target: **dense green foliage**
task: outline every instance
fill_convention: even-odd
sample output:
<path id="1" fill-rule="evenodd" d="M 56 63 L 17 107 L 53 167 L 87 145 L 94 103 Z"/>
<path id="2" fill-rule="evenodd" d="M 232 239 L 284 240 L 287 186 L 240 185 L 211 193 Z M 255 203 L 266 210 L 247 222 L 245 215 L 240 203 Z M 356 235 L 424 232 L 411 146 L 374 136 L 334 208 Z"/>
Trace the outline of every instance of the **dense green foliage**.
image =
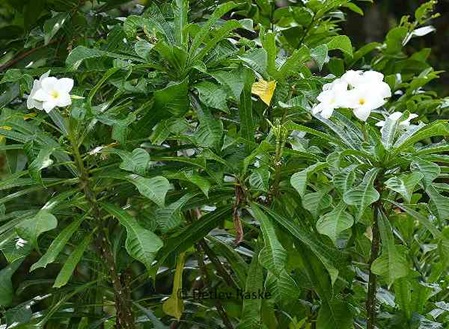
<path id="1" fill-rule="evenodd" d="M 440 118 L 447 114 L 449 102 L 427 86 L 441 74 L 428 64 L 429 48 L 406 53 L 407 42 L 428 33 L 435 17 L 433 0 L 420 6 L 413 17 L 405 17 L 380 41 L 356 49 L 340 28 L 348 11 L 364 14 L 355 0 L 270 1 L 155 1 L 142 6 L 114 0 L 99 3 L 79 0 L 0 1 L 0 15 L 8 24 L 0 23 L 1 68 L 0 85 L 0 292 L 0 328 L 306 328 L 329 329 L 364 328 L 449 328 L 449 228 L 448 144 L 449 124 Z M 336 110 L 329 120 L 311 111 L 324 84 L 352 69 L 375 70 L 383 73 L 393 95 L 386 105 L 372 112 L 366 123 L 356 119 L 350 109 Z M 51 75 L 75 80 L 72 105 L 47 112 L 27 109 L 27 99 L 37 78 L 50 70 Z M 387 116 L 397 111 L 419 115 L 407 128 Z M 375 124 L 385 119 L 382 131 Z"/>

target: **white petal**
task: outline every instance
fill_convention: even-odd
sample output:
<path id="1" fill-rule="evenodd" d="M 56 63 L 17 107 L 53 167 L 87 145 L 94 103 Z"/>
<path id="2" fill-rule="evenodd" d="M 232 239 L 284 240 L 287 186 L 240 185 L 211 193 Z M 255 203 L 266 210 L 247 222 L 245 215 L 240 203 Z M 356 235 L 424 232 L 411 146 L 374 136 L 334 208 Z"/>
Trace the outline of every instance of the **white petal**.
<path id="1" fill-rule="evenodd" d="M 375 126 L 382 127 L 385 125 L 385 121 L 380 121 L 376 123 Z"/>
<path id="2" fill-rule="evenodd" d="M 56 108 L 56 102 L 52 99 L 50 99 L 50 100 L 43 103 L 43 108 L 45 111 L 45 112 L 49 113 L 55 106 Z"/>
<path id="3" fill-rule="evenodd" d="M 328 107 L 324 109 L 323 110 L 320 114 L 323 118 L 328 119 L 330 118 L 333 113 L 334 109 L 332 107 Z"/>
<path id="4" fill-rule="evenodd" d="M 354 114 L 358 119 L 362 121 L 366 121 L 368 118 L 371 112 L 372 111 L 368 108 L 364 107 L 360 107 L 353 110 Z"/>
<path id="5" fill-rule="evenodd" d="M 365 81 L 373 81 L 382 82 L 384 78 L 384 76 L 382 73 L 375 71 L 367 71 L 363 73 L 362 78 L 365 79 L 367 80 Z"/>
<path id="6" fill-rule="evenodd" d="M 69 78 L 63 78 L 58 80 L 58 84 L 56 85 L 56 89 L 61 92 L 69 93 L 70 92 L 74 85 L 74 80 Z"/>
<path id="7" fill-rule="evenodd" d="M 396 121 L 401 118 L 401 116 L 404 114 L 400 112 L 395 112 L 391 114 L 391 116 L 390 114 L 388 118 L 392 120 Z"/>
<path id="8" fill-rule="evenodd" d="M 69 94 L 67 93 L 61 93 L 56 101 L 56 105 L 59 107 L 65 107 L 71 104 L 71 99 Z"/>
<path id="9" fill-rule="evenodd" d="M 40 82 L 44 79 L 48 77 L 49 77 L 50 73 L 51 70 L 50 70 L 45 73 L 40 77 L 39 82 Z"/>
<path id="10" fill-rule="evenodd" d="M 51 99 L 51 97 L 47 92 L 42 89 L 39 89 L 34 95 L 32 98 L 35 100 L 42 102 L 44 102 L 50 99 Z"/>
<path id="11" fill-rule="evenodd" d="M 47 77 L 43 79 L 42 80 L 41 85 L 43 90 L 44 90 L 48 93 L 57 88 L 58 83 L 58 79 L 54 77 Z"/>

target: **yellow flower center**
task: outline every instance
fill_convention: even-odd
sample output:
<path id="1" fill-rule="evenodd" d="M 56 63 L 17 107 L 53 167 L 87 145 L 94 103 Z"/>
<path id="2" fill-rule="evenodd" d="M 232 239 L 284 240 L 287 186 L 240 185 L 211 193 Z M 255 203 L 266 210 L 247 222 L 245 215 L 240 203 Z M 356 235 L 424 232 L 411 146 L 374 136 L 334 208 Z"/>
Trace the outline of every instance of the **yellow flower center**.
<path id="1" fill-rule="evenodd" d="M 52 98 L 57 99 L 59 98 L 59 92 L 55 90 L 53 90 L 50 94 Z"/>
<path id="2" fill-rule="evenodd" d="M 364 105 L 366 102 L 367 101 L 363 98 L 361 98 L 360 100 L 359 98 L 359 103 L 360 105 Z"/>

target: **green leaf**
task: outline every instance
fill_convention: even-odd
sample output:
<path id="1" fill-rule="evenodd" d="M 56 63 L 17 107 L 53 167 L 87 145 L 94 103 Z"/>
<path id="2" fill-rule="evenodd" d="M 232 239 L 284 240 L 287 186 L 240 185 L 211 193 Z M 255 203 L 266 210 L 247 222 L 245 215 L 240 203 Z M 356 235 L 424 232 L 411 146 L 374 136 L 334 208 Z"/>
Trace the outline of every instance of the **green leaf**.
<path id="1" fill-rule="evenodd" d="M 327 43 L 327 46 L 329 50 L 333 50 L 337 49 L 350 56 L 351 58 L 353 55 L 353 51 L 351 41 L 348 36 L 343 35 L 339 35 L 334 37 Z"/>
<path id="2" fill-rule="evenodd" d="M 308 230 L 303 227 L 297 225 L 294 220 L 285 218 L 277 213 L 266 207 L 260 206 L 265 213 L 266 213 L 287 232 L 292 235 L 307 248 L 313 252 L 325 267 L 329 273 L 331 278 L 331 282 L 334 283 L 338 276 L 339 270 L 338 272 L 337 266 L 338 262 L 342 260 L 342 256 L 333 249 L 321 242 L 316 236 L 311 234 Z"/>
<path id="3" fill-rule="evenodd" d="M 316 324 L 317 328 L 324 329 L 354 329 L 352 315 L 349 307 L 349 303 L 334 299 L 322 304 L 321 308 L 320 308 Z"/>
<path id="4" fill-rule="evenodd" d="M 207 37 L 210 33 L 212 26 L 224 15 L 231 10 L 235 8 L 237 4 L 233 2 L 228 2 L 218 5 L 205 24 L 201 28 L 194 38 L 190 47 L 189 51 L 191 54 L 195 54 L 197 50 Z"/>
<path id="5" fill-rule="evenodd" d="M 261 315 L 262 299 L 258 298 L 254 299 L 251 298 L 243 300 L 242 315 L 241 321 L 237 327 L 237 329 L 258 329 L 262 328 L 261 319 Z M 253 256 L 248 272 L 245 290 L 244 294 L 246 293 L 250 294 L 254 292 L 261 291 L 263 290 L 263 269 L 258 258 L 257 251 Z"/>
<path id="6" fill-rule="evenodd" d="M 314 218 L 318 217 L 321 211 L 321 210 L 325 209 L 329 207 L 332 201 L 332 197 L 329 193 L 329 188 L 324 188 L 315 192 L 306 194 L 302 199 L 302 206 L 312 214 Z"/>
<path id="7" fill-rule="evenodd" d="M 13 300 L 14 291 L 11 279 L 12 276 L 22 263 L 24 259 L 20 259 L 7 266 L 0 271 L 0 306 L 5 307 L 9 306 Z"/>
<path id="8" fill-rule="evenodd" d="M 432 212 L 439 220 L 444 221 L 448 220 L 449 218 L 449 198 L 440 194 L 435 188 L 434 186 L 430 185 L 426 188 L 426 192 L 430 199 L 431 200 L 429 205 Z"/>
<path id="9" fill-rule="evenodd" d="M 67 20 L 69 16 L 69 14 L 65 12 L 60 12 L 62 13 L 58 13 L 50 19 L 46 20 L 43 26 L 44 36 L 44 44 L 47 45 L 53 38 L 59 30 L 60 30 Z"/>
<path id="10" fill-rule="evenodd" d="M 269 188 L 269 186 L 270 172 L 268 168 L 264 167 L 262 167 L 254 169 L 249 177 L 249 181 L 250 185 L 256 189 L 258 189 L 265 192 L 268 192 Z"/>
<path id="11" fill-rule="evenodd" d="M 69 70 L 73 71 L 77 70 L 84 60 L 96 58 L 107 57 L 118 59 L 127 60 L 125 61 L 131 60 L 139 62 L 144 62 L 144 60 L 140 58 L 127 55 L 123 55 L 100 50 L 93 48 L 88 48 L 84 46 L 79 46 L 71 51 L 66 60 L 66 64 Z"/>
<path id="12" fill-rule="evenodd" d="M 321 71 L 324 64 L 328 58 L 328 49 L 327 45 L 323 44 L 319 46 L 313 49 L 312 49 L 310 54 L 318 66 L 319 70 Z"/>
<path id="13" fill-rule="evenodd" d="M 92 239 L 92 234 L 89 234 L 78 244 L 74 250 L 67 259 L 64 264 L 64 265 L 56 278 L 54 283 L 53 288 L 59 288 L 67 284 L 73 273 L 77 265 L 80 261 L 85 251 L 89 245 Z"/>
<path id="14" fill-rule="evenodd" d="M 254 215 L 254 218 L 259 221 L 263 236 L 264 246 L 260 251 L 259 256 L 259 260 L 261 265 L 278 277 L 285 268 L 287 257 L 287 253 L 279 241 L 277 237 L 273 226 L 268 218 L 256 204 L 251 203 L 251 209 Z"/>
<path id="15" fill-rule="evenodd" d="M 114 205 L 106 203 L 101 203 L 103 209 L 104 209 L 113 216 L 126 228 L 127 236 L 125 243 L 125 248 L 130 256 L 144 264 L 149 271 L 154 259 L 159 249 L 162 248 L 163 244 L 162 240 L 155 234 L 151 231 L 143 228 L 137 221 L 137 220 L 124 210 Z"/>
<path id="16" fill-rule="evenodd" d="M 164 207 L 165 201 L 165 197 L 167 193 L 170 188 L 170 183 L 166 178 L 162 176 L 158 176 L 151 178 L 146 178 L 136 175 L 129 175 L 128 180 L 137 187 L 139 193 L 156 203 L 160 207 Z"/>
<path id="17" fill-rule="evenodd" d="M 385 200 L 400 208 L 420 222 L 421 224 L 429 230 L 435 238 L 437 238 L 441 237 L 441 233 L 438 229 L 427 217 L 416 211 L 411 208 L 410 205 L 401 204 L 394 201 L 389 200 Z"/>
<path id="18" fill-rule="evenodd" d="M 225 90 L 224 91 L 221 87 L 214 83 L 206 81 L 202 81 L 194 86 L 198 91 L 201 102 L 205 105 L 213 108 L 218 109 L 224 112 L 229 112 L 227 105 L 227 98 L 228 96 Z"/>
<path id="19" fill-rule="evenodd" d="M 410 203 L 413 193 L 417 184 L 423 179 L 424 175 L 419 172 L 414 172 L 406 175 L 402 175 L 398 177 L 392 177 L 385 182 L 385 186 L 390 189 L 400 194 L 404 199 L 405 203 Z"/>
<path id="20" fill-rule="evenodd" d="M 307 182 L 309 175 L 322 170 L 323 169 L 327 167 L 327 163 L 320 162 L 310 166 L 303 170 L 292 175 L 291 180 L 290 178 L 290 183 L 295 189 L 299 194 L 302 198 L 305 195 L 307 186 Z"/>
<path id="21" fill-rule="evenodd" d="M 41 149 L 40 150 L 37 157 L 30 163 L 29 170 L 30 175 L 36 183 L 37 182 L 43 184 L 41 176 L 41 171 L 46 168 L 50 167 L 53 163 L 53 161 L 50 157 L 53 152 L 54 152 L 54 148 L 49 147 L 45 147 Z"/>
<path id="22" fill-rule="evenodd" d="M 344 193 L 343 197 L 345 204 L 356 206 L 358 210 L 357 215 L 357 220 L 361 218 L 366 208 L 379 199 L 380 195 L 378 191 L 373 187 L 374 181 L 379 171 L 378 169 L 373 168 L 366 173 L 362 182 L 358 186 L 351 189 Z"/>
<path id="23" fill-rule="evenodd" d="M 193 195 L 187 194 L 175 202 L 166 207 L 162 208 L 158 208 L 155 213 L 157 223 L 160 227 L 162 232 L 165 233 L 179 226 L 182 222 L 183 218 L 182 209 L 187 202 L 193 197 Z"/>
<path id="24" fill-rule="evenodd" d="M 336 188 L 343 194 L 347 192 L 352 186 L 355 180 L 355 170 L 356 170 L 358 166 L 356 165 L 350 165 L 334 175 L 332 179 L 332 181 Z"/>
<path id="25" fill-rule="evenodd" d="M 30 272 L 36 270 L 34 269 L 45 267 L 49 264 L 55 261 L 56 258 L 63 249 L 71 237 L 76 231 L 79 227 L 82 222 L 85 218 L 85 215 L 73 222 L 61 231 L 61 233 L 54 239 L 44 255 L 35 263 L 30 267 Z"/>
<path id="26" fill-rule="evenodd" d="M 186 250 L 204 237 L 222 221 L 231 215 L 231 206 L 225 206 L 205 215 L 201 217 L 201 219 L 192 223 L 192 224 L 177 232 L 168 238 L 159 253 L 158 266 L 162 265 L 166 258 L 174 254 L 178 254 Z"/>
<path id="27" fill-rule="evenodd" d="M 410 166 L 410 170 L 413 171 L 419 172 L 424 176 L 423 179 L 424 187 L 430 186 L 435 179 L 440 175 L 441 171 L 440 167 L 436 164 L 432 162 L 419 158 L 415 158 L 411 164 Z"/>
<path id="28" fill-rule="evenodd" d="M 387 118 L 383 127 L 382 126 L 381 141 L 382 144 L 385 148 L 385 150 L 389 150 L 393 147 L 394 139 L 395 138 L 398 126 L 399 126 L 400 120 L 394 120 L 388 117 Z"/>
<path id="29" fill-rule="evenodd" d="M 193 137 L 196 144 L 202 147 L 208 148 L 209 147 L 213 148 L 217 150 L 221 148 L 220 147 L 222 142 L 223 132 L 223 123 L 221 120 L 217 120 L 209 111 L 207 108 L 203 108 L 197 107 L 197 111 L 199 119 L 200 124 Z"/>
<path id="30" fill-rule="evenodd" d="M 33 217 L 19 224 L 16 229 L 19 236 L 26 240 L 30 242 L 37 247 L 37 240 L 40 235 L 45 232 L 52 230 L 56 228 L 58 223 L 56 217 L 46 210 L 42 209 Z"/>
<path id="31" fill-rule="evenodd" d="M 352 216 L 346 211 L 346 205 L 342 202 L 340 202 L 335 209 L 321 217 L 316 223 L 316 227 L 319 233 L 326 235 L 336 244 L 338 238 L 340 233 L 352 227 L 354 220 Z"/>
<path id="32" fill-rule="evenodd" d="M 394 151 L 392 155 L 393 156 L 397 155 L 402 151 L 422 140 L 430 137 L 441 136 L 445 136 L 449 135 L 449 124 L 445 121 L 439 120 L 427 125 L 419 126 L 413 130 L 409 130 L 413 133 L 403 135 L 399 138 L 397 140 L 394 145 Z"/>
<path id="33" fill-rule="evenodd" d="M 240 100 L 240 96 L 244 87 L 245 82 L 243 80 L 241 71 L 237 70 L 231 71 L 217 71 L 209 74 L 225 88 L 229 95 L 231 95 L 234 100 Z"/>
<path id="34" fill-rule="evenodd" d="M 257 72 L 263 76 L 265 77 L 266 76 L 267 64 L 267 54 L 266 50 L 262 48 L 257 48 L 259 49 L 254 49 L 249 51 L 243 55 L 239 56 L 238 56 L 240 60 L 244 62 L 249 68 Z"/>
<path id="35" fill-rule="evenodd" d="M 253 112 L 253 103 L 251 98 L 252 88 L 253 83 L 255 78 L 253 73 L 248 69 L 243 69 L 242 75 L 244 83 L 244 87 L 242 92 L 240 96 L 239 105 L 240 127 L 240 134 L 242 138 L 250 142 L 254 141 L 255 126 Z M 246 149 L 249 149 L 248 145 Z"/>
<path id="36" fill-rule="evenodd" d="M 397 279 L 407 276 L 409 270 L 409 266 L 405 257 L 403 250 L 399 251 L 394 242 L 393 231 L 390 223 L 387 217 L 383 213 L 379 213 L 378 224 L 382 242 L 382 251 L 381 256 L 376 259 L 372 264 L 371 268 L 372 272 L 383 277 L 387 282 L 390 287 Z"/>
<path id="37" fill-rule="evenodd" d="M 157 90 L 154 94 L 154 102 L 153 109 L 158 112 L 159 112 L 165 117 L 169 117 L 172 115 L 176 117 L 179 117 L 185 114 L 189 109 L 190 103 L 188 97 L 188 86 L 187 79 L 183 81 L 178 83 L 172 83 L 168 85 L 163 89 Z"/>
<path id="38" fill-rule="evenodd" d="M 144 175 L 147 171 L 149 167 L 150 161 L 150 157 L 147 151 L 141 148 L 135 148 L 132 153 L 126 151 L 115 149 L 106 149 L 105 151 L 109 152 L 114 153 L 120 156 L 123 161 L 120 165 L 119 168 L 127 171 L 135 173 L 139 175 Z"/>

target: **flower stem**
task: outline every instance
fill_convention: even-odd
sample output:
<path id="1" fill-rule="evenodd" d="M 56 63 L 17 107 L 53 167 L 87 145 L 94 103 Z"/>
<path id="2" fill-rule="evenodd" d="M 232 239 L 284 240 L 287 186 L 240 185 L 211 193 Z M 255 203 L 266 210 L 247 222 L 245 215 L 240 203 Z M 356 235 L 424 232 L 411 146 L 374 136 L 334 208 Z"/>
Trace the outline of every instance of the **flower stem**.
<path id="1" fill-rule="evenodd" d="M 110 273 L 111 281 L 113 287 L 115 299 L 115 304 L 117 313 L 116 322 L 116 327 L 126 329 L 135 329 L 134 317 L 132 312 L 129 293 L 129 289 L 122 277 L 118 274 L 113 253 L 106 234 L 105 227 L 95 193 L 90 185 L 89 173 L 85 166 L 80 153 L 76 137 L 76 130 L 72 120 L 69 126 L 68 138 L 70 142 L 74 157 L 76 166 L 79 172 L 80 185 L 87 201 L 91 207 L 95 223 L 97 227 L 96 242 L 95 244 L 101 259 L 105 261 L 107 268 Z"/>

